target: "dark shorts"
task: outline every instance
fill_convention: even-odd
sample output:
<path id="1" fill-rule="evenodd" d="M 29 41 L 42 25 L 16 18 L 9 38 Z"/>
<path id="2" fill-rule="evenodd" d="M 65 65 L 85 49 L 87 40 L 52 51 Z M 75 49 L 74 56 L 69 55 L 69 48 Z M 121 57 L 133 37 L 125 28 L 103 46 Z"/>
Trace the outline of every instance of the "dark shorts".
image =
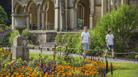
<path id="1" fill-rule="evenodd" d="M 114 46 L 112 45 L 108 45 L 107 47 L 110 52 L 112 49 L 114 49 Z"/>

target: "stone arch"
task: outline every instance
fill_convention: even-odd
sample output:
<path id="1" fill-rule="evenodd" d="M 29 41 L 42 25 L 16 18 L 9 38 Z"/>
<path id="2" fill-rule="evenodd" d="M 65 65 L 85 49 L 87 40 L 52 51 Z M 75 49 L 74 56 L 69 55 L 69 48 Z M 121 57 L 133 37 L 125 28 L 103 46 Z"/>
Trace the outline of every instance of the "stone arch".
<path id="1" fill-rule="evenodd" d="M 42 5 L 41 10 L 42 8 L 42 28 L 45 29 L 46 29 L 46 21 L 47 9 L 47 1 L 49 0 L 45 0 Z"/>
<path id="2" fill-rule="evenodd" d="M 37 7 L 35 3 L 34 2 L 30 2 L 28 5 L 27 11 L 29 14 L 29 19 L 30 29 L 36 30 L 37 28 Z"/>
<path id="3" fill-rule="evenodd" d="M 75 5 L 75 7 L 77 10 L 77 23 L 78 27 L 82 28 L 84 26 L 89 26 L 89 17 L 90 11 L 89 0 L 78 0 Z"/>
<path id="4" fill-rule="evenodd" d="M 14 7 L 14 11 L 16 14 L 20 14 L 24 13 L 24 9 L 20 4 L 16 3 Z"/>
<path id="5" fill-rule="evenodd" d="M 44 24 L 47 30 L 54 30 L 54 11 L 55 13 L 54 8 L 54 4 L 52 0 L 49 0 L 45 2 L 43 6 L 43 10 L 45 14 L 44 16 L 45 16 L 44 20 Z"/>

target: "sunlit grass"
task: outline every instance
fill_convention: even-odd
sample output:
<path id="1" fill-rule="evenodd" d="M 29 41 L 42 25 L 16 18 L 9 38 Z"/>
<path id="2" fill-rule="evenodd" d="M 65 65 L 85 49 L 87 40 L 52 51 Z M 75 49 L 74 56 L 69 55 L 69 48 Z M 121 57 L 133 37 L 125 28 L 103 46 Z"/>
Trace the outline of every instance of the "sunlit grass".
<path id="1" fill-rule="evenodd" d="M 115 71 L 114 69 L 113 74 L 113 76 L 110 74 L 110 71 L 107 75 L 107 77 L 134 77 L 138 77 L 138 64 L 128 63 L 113 63 Z"/>

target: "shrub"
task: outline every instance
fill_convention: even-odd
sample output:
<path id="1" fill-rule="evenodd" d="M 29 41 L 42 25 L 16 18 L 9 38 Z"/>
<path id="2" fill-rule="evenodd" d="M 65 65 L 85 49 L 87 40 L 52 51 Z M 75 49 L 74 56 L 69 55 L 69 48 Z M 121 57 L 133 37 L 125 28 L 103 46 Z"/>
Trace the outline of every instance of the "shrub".
<path id="1" fill-rule="evenodd" d="M 65 48 L 60 48 L 59 50 L 59 48 L 56 50 L 63 51 L 64 51 L 68 53 L 80 53 L 80 49 L 81 45 L 80 40 L 80 33 L 60 33 L 58 34 L 57 34 L 56 38 L 56 42 L 58 46 L 62 46 Z"/>
<path id="2" fill-rule="evenodd" d="M 0 7 L 0 24 L 5 24 L 5 22 L 8 18 L 7 14 L 1 6 Z"/>
<path id="3" fill-rule="evenodd" d="M 4 24 L 0 24 L 0 33 L 4 35 L 2 36 L 1 34 L 0 39 L 0 45 L 5 46 L 9 45 L 9 39 L 8 39 L 10 35 L 10 31 L 11 31 L 8 26 Z"/>
<path id="4" fill-rule="evenodd" d="M 10 29 L 9 28 L 6 24 L 5 26 L 6 22 L 4 21 L 8 20 L 8 16 L 4 9 L 0 6 L 0 33 L 2 34 L 7 33 L 5 32 Z M 0 40 L 0 45 L 4 46 L 8 45 L 9 42 L 8 38 L 9 36 L 8 32 L 6 35 L 2 37 L 1 35 Z"/>
<path id="5" fill-rule="evenodd" d="M 124 51 L 124 49 L 129 48 L 130 45 L 128 44 L 131 36 L 132 36 L 133 32 L 132 31 L 136 29 L 138 26 L 138 9 L 134 6 L 122 5 L 119 9 L 115 10 L 114 10 L 106 15 L 102 18 L 101 19 L 97 24 L 94 30 L 91 30 L 91 33 L 90 33 L 92 37 L 91 40 L 92 40 L 91 44 L 91 48 L 93 48 L 93 49 L 98 47 L 103 48 L 104 48 L 106 44 L 105 43 L 105 37 L 107 33 L 108 30 L 111 29 L 115 37 L 115 47 L 116 51 Z"/>
<path id="6" fill-rule="evenodd" d="M 19 32 L 17 30 L 13 30 L 10 34 L 9 41 L 10 44 L 13 44 L 13 41 L 18 34 L 19 36 Z M 26 28 L 22 33 L 23 36 L 27 38 L 29 37 L 29 32 Z"/>
<path id="7" fill-rule="evenodd" d="M 0 24 L 0 32 L 4 32 L 6 30 L 10 29 L 7 25 L 3 24 Z"/>

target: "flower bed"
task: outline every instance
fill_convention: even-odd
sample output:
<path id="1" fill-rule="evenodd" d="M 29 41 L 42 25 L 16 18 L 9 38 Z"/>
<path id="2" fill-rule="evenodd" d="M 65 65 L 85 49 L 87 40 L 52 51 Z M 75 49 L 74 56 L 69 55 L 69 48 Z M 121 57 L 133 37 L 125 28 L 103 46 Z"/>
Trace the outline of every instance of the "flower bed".
<path id="1" fill-rule="evenodd" d="M 23 61 L 20 59 L 14 60 L 16 61 L 11 61 L 9 60 L 5 62 L 6 63 L 0 65 L 0 77 L 82 77 L 86 76 L 90 77 L 92 76 L 96 76 L 101 73 L 100 72 L 99 70 L 104 69 L 105 69 L 105 64 L 102 62 L 98 60 L 86 59 L 81 63 L 80 64 L 79 66 L 73 65 L 72 64 L 72 63 L 66 65 L 62 64 L 59 64 L 57 59 L 57 61 L 53 61 L 45 62 L 45 59 L 39 58 L 40 59 L 30 60 L 29 62 Z M 6 53 L 5 53 L 5 55 L 11 55 Z M 3 50 L 2 50 L 3 52 L 5 51 Z"/>
<path id="2" fill-rule="evenodd" d="M 2 64 L 4 60 L 5 62 L 6 58 L 7 60 L 11 58 L 11 52 L 7 50 L 5 50 L 2 48 L 0 48 L 0 64 Z"/>
<path id="3" fill-rule="evenodd" d="M 1 72 L 0 73 L 0 77 L 6 76 L 9 77 L 48 77 L 50 76 L 55 77 L 53 76 L 59 77 L 70 76 L 68 77 L 84 76 L 95 76 L 99 73 L 98 70 L 99 68 L 102 69 L 106 66 L 105 65 L 99 61 L 92 61 L 88 59 L 85 62 L 86 64 L 76 67 L 78 66 L 63 65 L 59 65 L 51 62 L 47 64 L 43 64 L 35 63 L 32 65 L 30 63 L 28 64 L 25 62 L 21 63 L 23 62 L 18 63 L 20 62 L 16 61 L 6 64 L 2 67 L 0 67 Z"/>

